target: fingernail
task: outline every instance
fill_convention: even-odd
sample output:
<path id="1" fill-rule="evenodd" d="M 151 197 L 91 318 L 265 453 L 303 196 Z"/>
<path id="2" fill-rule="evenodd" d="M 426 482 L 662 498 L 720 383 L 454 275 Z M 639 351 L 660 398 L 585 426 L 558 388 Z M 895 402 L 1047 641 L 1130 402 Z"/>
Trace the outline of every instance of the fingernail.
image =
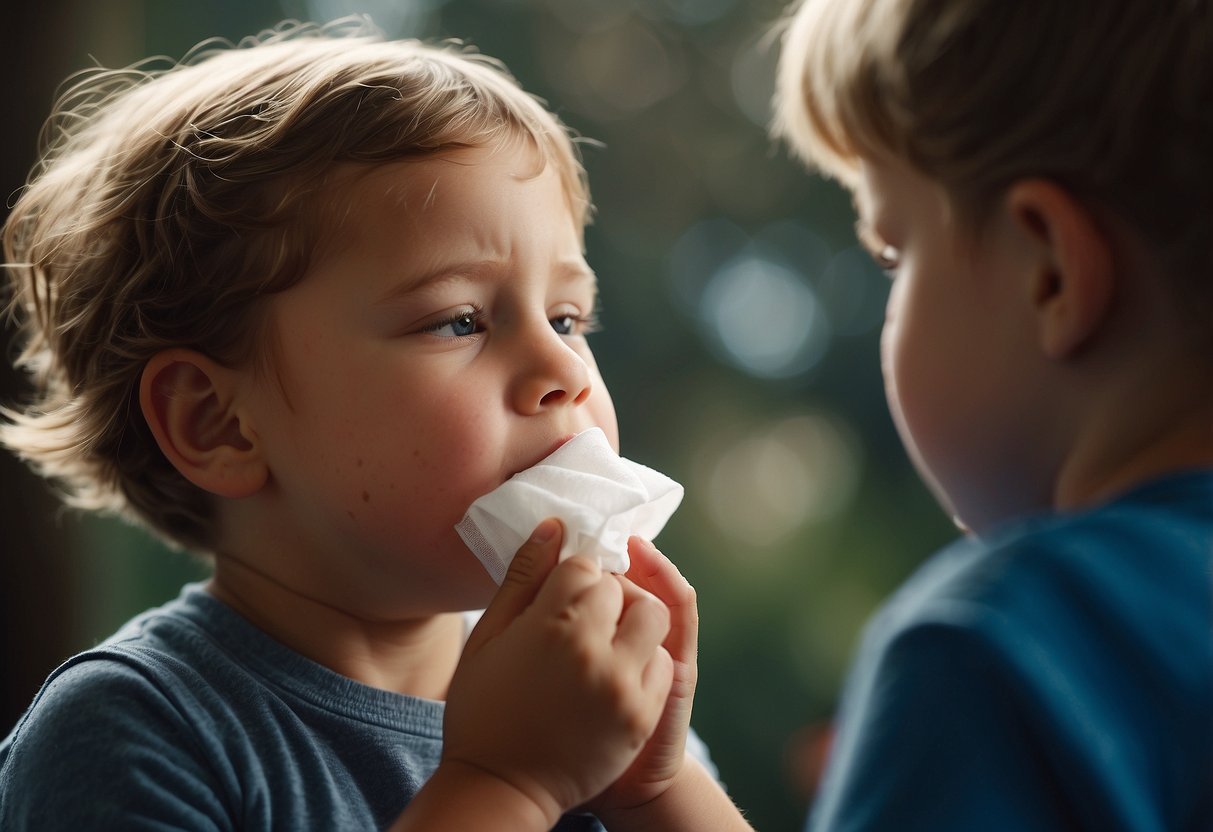
<path id="1" fill-rule="evenodd" d="M 550 540 L 555 536 L 558 526 L 557 522 L 551 519 L 547 519 L 540 523 L 533 532 L 529 542 L 539 544 L 544 543 Z"/>

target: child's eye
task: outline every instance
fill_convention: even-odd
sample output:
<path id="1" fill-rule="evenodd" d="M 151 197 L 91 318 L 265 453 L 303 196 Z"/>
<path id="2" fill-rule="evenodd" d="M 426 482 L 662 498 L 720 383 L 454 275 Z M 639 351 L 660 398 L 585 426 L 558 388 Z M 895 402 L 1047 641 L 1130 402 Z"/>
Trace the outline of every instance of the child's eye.
<path id="1" fill-rule="evenodd" d="M 586 335 L 598 331 L 599 327 L 596 315 L 582 316 L 567 314 L 551 318 L 550 322 L 554 330 L 560 335 Z"/>
<path id="2" fill-rule="evenodd" d="M 483 330 L 480 318 L 480 313 L 476 311 L 465 311 L 456 316 L 440 321 L 426 327 L 423 331 L 428 334 L 444 338 L 466 337 L 477 333 Z"/>

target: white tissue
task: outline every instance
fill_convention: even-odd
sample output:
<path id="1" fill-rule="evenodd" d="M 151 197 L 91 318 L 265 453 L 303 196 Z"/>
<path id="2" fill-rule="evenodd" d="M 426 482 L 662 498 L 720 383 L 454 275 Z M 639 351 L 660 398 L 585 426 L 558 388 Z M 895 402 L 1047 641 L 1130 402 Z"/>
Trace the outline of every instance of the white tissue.
<path id="1" fill-rule="evenodd" d="M 565 528 L 560 560 L 577 553 L 596 559 L 604 569 L 622 574 L 630 567 L 626 541 L 633 534 L 649 539 L 657 535 L 683 499 L 683 487 L 661 473 L 616 455 L 601 428 L 591 428 L 574 437 L 538 464 L 519 473 L 488 494 L 475 501 L 455 528 L 465 543 L 481 561 L 496 583 L 500 584 L 515 553 L 543 518 L 558 517 Z"/>

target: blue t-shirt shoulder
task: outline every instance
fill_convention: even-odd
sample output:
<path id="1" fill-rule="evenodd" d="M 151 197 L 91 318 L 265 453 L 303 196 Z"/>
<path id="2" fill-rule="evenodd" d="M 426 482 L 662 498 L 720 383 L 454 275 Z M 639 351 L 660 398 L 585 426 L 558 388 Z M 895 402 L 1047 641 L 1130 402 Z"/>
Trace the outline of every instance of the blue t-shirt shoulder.
<path id="1" fill-rule="evenodd" d="M 987 538 L 961 540 L 934 556 L 895 594 L 870 624 L 845 692 L 835 752 L 812 817 L 813 830 L 912 829 L 998 829 L 1205 830 L 1213 823 L 1213 471 L 1196 471 L 1161 479 L 1091 511 L 1036 517 L 1009 526 Z"/>
<path id="2" fill-rule="evenodd" d="M 135 618 L 105 643 L 72 659 L 52 674 L 25 715 L 0 747 L 0 828 L 7 830 L 104 829 L 369 829 L 387 827 L 435 769 L 441 756 L 443 703 L 371 688 L 337 674 L 278 643 L 197 586 L 190 586 L 173 602 Z M 568 815 L 556 829 L 601 831 L 601 825 L 589 815 Z"/>

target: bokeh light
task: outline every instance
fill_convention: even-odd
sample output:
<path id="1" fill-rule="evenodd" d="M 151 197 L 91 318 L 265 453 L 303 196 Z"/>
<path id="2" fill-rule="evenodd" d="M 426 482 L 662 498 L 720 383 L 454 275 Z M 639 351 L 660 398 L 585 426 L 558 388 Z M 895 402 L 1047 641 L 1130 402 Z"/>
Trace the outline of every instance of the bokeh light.
<path id="1" fill-rule="evenodd" d="M 846 508 L 854 498 L 860 475 L 860 446 L 852 431 L 839 419 L 822 411 L 805 411 L 757 427 L 724 444 L 713 454 L 705 454 L 704 473 L 698 494 L 704 502 L 704 511 L 729 538 L 748 543 L 747 551 L 780 542 L 810 524 L 827 520 Z"/>
<path id="2" fill-rule="evenodd" d="M 653 11 L 678 24 L 690 27 L 700 26 L 720 19 L 728 14 L 739 0 L 647 0 L 647 4 Z"/>
<path id="3" fill-rule="evenodd" d="M 771 104 L 775 86 L 774 82 L 777 59 L 777 53 L 772 38 L 762 36 L 749 41 L 737 50 L 732 64 L 730 77 L 734 99 L 741 113 L 756 125 L 765 128 L 770 124 L 772 112 Z"/>
<path id="4" fill-rule="evenodd" d="M 863 249 L 852 245 L 832 257 L 817 283 L 818 295 L 829 312 L 830 320 L 835 334 L 841 336 L 857 336 L 870 334 L 880 326 L 883 320 L 890 282 Z"/>
<path id="5" fill-rule="evenodd" d="M 595 13 L 579 21 L 577 34 L 545 53 L 549 75 L 560 90 L 562 104 L 604 123 L 625 118 L 648 108 L 672 95 L 686 83 L 687 70 L 679 47 L 662 39 L 656 28 L 635 16 Z"/>
<path id="6" fill-rule="evenodd" d="M 862 249 L 853 245 L 834 253 L 819 234 L 801 222 L 789 219 L 773 221 L 751 235 L 724 217 L 699 221 L 685 230 L 673 246 L 669 258 L 669 286 L 679 309 L 696 311 L 696 319 L 705 342 L 722 360 L 755 377 L 773 379 L 803 376 L 821 362 L 835 338 L 870 334 L 880 326 L 890 283 Z"/>
<path id="7" fill-rule="evenodd" d="M 734 222 L 726 218 L 714 217 L 696 222 L 686 229 L 672 245 L 669 255 L 669 280 L 676 308 L 687 310 L 697 309 L 708 280 L 722 264 L 732 259 L 750 243 L 750 236 Z"/>
<path id="8" fill-rule="evenodd" d="M 784 378 L 802 374 L 813 368 L 825 353 L 830 341 L 829 323 L 813 290 L 800 274 L 750 248 L 718 269 L 705 287 L 700 304 L 700 318 L 709 336 L 728 360 L 753 375 L 766 378 Z"/>
<path id="9" fill-rule="evenodd" d="M 285 13 L 289 16 L 304 20 L 317 21 L 327 21 L 355 14 L 368 16 L 383 32 L 396 36 L 417 36 L 430 32 L 437 21 L 440 9 L 451 0 L 285 0 L 282 4 Z"/>
<path id="10" fill-rule="evenodd" d="M 545 6 L 547 10 L 568 32 L 584 34 L 607 31 L 621 24 L 632 16 L 631 2 L 601 2 L 601 0 L 547 0 Z"/>

